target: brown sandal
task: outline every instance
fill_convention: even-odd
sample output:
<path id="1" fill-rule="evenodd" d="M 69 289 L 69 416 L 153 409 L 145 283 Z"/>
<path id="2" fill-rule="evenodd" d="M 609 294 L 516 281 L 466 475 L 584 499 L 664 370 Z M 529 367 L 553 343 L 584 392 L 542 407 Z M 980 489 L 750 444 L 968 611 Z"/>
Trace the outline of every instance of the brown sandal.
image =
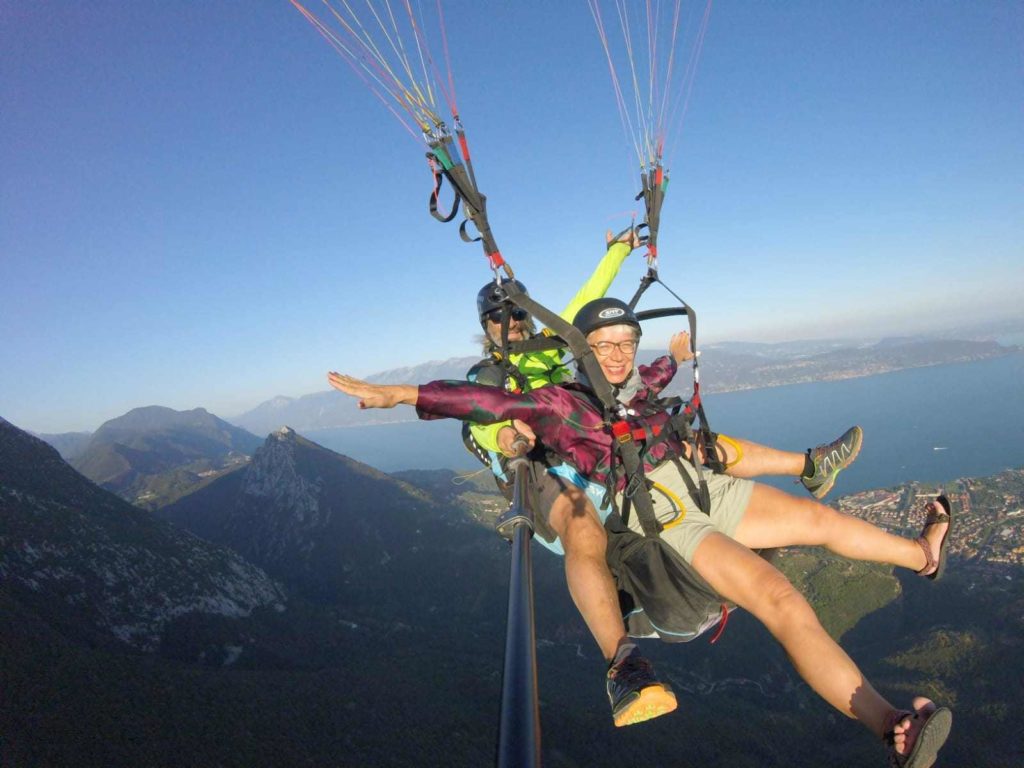
<path id="1" fill-rule="evenodd" d="M 945 569 L 947 546 L 949 535 L 952 529 L 952 513 L 950 501 L 945 495 L 940 495 L 933 501 L 928 503 L 926 520 L 922 530 L 922 534 L 916 541 L 921 546 L 926 558 L 926 565 L 916 573 L 933 581 L 940 579 Z M 949 523 L 940 543 L 938 559 L 933 556 L 931 546 L 924 535 L 930 525 Z"/>

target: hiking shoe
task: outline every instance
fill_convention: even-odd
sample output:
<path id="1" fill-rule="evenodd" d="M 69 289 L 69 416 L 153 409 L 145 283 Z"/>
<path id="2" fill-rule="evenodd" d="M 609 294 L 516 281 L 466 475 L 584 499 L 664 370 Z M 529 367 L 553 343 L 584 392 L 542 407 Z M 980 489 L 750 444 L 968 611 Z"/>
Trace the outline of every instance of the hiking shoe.
<path id="1" fill-rule="evenodd" d="M 808 450 L 808 455 L 813 463 L 814 469 L 813 475 L 800 477 L 800 481 L 815 499 L 821 499 L 832 489 L 837 475 L 854 461 L 860 451 L 863 433 L 859 426 L 853 426 L 835 441 Z"/>
<path id="2" fill-rule="evenodd" d="M 677 704 L 675 696 L 668 685 L 660 682 L 655 675 L 651 662 L 640 655 L 639 650 L 634 644 L 622 648 L 607 674 L 607 690 L 616 727 L 636 724 L 676 710 Z"/>

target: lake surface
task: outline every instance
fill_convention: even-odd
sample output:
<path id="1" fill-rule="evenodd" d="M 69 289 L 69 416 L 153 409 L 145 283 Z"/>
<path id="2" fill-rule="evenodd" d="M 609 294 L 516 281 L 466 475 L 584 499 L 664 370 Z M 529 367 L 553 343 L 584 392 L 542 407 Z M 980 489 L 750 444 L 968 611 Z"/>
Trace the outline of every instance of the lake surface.
<path id="1" fill-rule="evenodd" d="M 964 476 L 982 476 L 1024 465 L 1024 354 L 984 361 L 928 367 L 835 382 L 812 383 L 704 396 L 710 424 L 714 430 L 797 452 L 834 438 L 855 423 L 865 430 L 863 450 L 854 465 L 839 476 L 834 494 L 844 494 L 911 481 L 942 483 Z M 473 470 L 481 467 L 462 447 L 459 423 L 443 420 L 308 432 L 309 439 L 387 472 L 405 469 L 439 469 Z M 771 483 L 786 490 L 794 488 L 791 479 Z"/>

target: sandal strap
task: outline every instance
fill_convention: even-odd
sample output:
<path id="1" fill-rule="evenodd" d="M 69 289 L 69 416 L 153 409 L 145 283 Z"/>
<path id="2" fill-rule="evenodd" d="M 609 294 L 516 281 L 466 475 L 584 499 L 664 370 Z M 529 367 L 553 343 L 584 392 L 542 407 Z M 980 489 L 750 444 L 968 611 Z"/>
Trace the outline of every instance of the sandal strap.
<path id="1" fill-rule="evenodd" d="M 884 725 L 884 730 L 882 738 L 883 742 L 890 746 L 894 746 L 894 741 L 895 733 L 894 729 L 896 725 L 905 719 L 914 717 L 914 713 L 907 710 L 897 710 L 895 709 L 890 711 L 885 720 Z"/>
<path id="2" fill-rule="evenodd" d="M 950 514 L 943 509 L 937 504 L 933 502 L 929 504 L 929 506 L 925 521 L 925 527 L 933 524 L 950 522 L 951 519 Z"/>
<path id="3" fill-rule="evenodd" d="M 915 572 L 918 575 L 925 576 L 935 571 L 938 566 L 938 562 L 932 553 L 930 544 L 924 536 L 921 536 L 916 539 L 916 543 L 920 545 L 926 557 L 926 564 L 919 570 Z"/>

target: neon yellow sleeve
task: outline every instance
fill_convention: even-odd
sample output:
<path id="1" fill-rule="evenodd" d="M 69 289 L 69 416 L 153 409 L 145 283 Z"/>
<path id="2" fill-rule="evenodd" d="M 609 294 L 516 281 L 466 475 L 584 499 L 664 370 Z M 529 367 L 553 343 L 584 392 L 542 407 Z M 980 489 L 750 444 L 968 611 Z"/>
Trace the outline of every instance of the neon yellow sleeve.
<path id="1" fill-rule="evenodd" d="M 560 315 L 566 321 L 571 322 L 581 307 L 592 300 L 603 297 L 618 273 L 625 259 L 632 250 L 627 243 L 615 242 L 609 248 L 591 275 Z M 477 444 L 486 450 L 500 453 L 496 436 L 504 426 L 511 426 L 511 421 L 495 424 L 485 425 L 471 424 L 470 431 Z M 555 368 L 561 361 L 557 355 L 542 352 L 533 354 L 533 359 L 545 359 L 547 355 L 552 357 L 551 361 L 547 361 L 544 366 L 545 370 Z"/>
<path id="2" fill-rule="evenodd" d="M 506 426 L 510 426 L 510 422 L 500 422 L 500 423 L 484 425 L 470 424 L 470 431 L 477 444 L 486 450 L 501 453 L 497 440 L 497 436 L 499 431 Z"/>
<path id="3" fill-rule="evenodd" d="M 608 249 L 606 253 L 588 279 L 560 315 L 566 322 L 571 322 L 580 308 L 591 301 L 604 297 L 626 258 L 632 250 L 628 244 L 621 242 L 614 242 Z"/>

